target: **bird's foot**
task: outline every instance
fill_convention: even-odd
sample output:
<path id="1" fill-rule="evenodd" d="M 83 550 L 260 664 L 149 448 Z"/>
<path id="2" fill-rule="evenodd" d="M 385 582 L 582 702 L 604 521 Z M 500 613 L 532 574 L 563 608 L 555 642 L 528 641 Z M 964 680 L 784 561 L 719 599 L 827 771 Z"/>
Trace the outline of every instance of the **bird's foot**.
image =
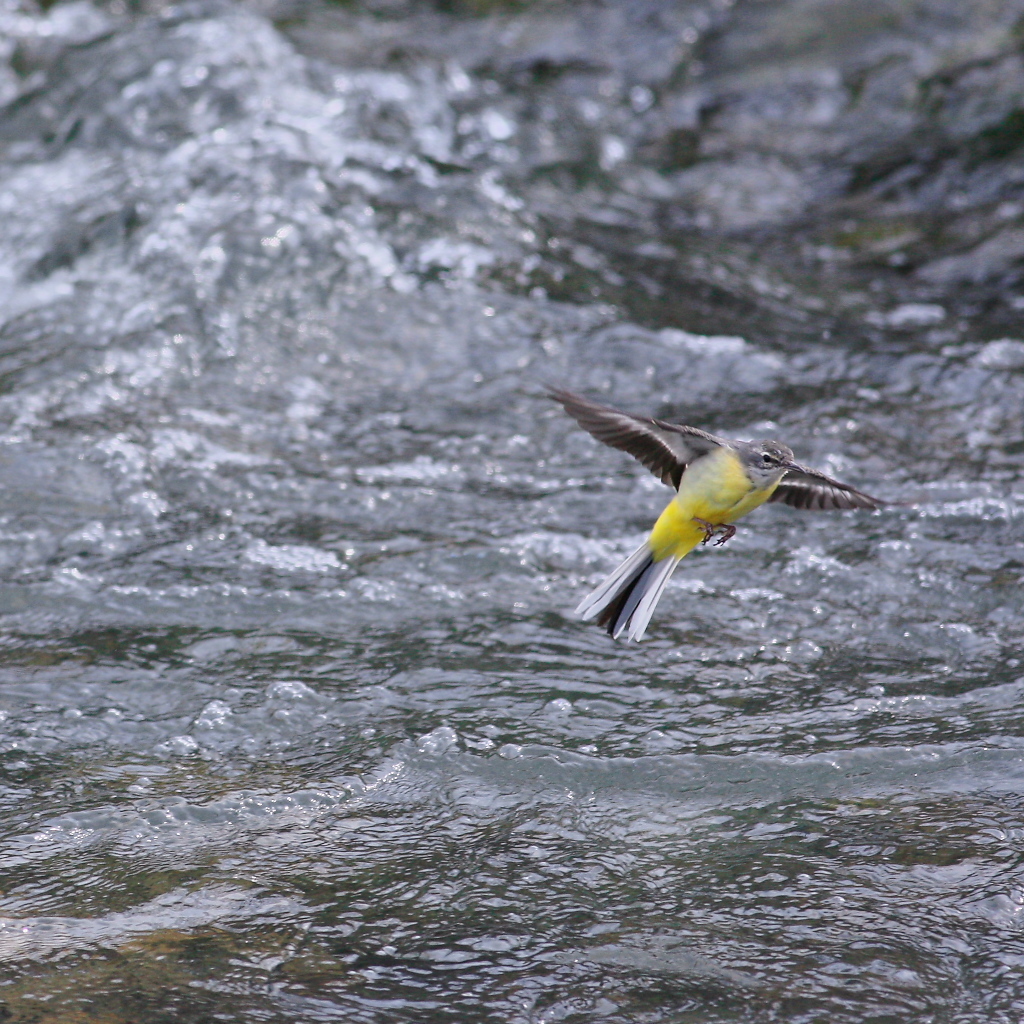
<path id="1" fill-rule="evenodd" d="M 704 534 L 703 540 L 701 541 L 702 545 L 706 545 L 712 538 L 716 531 L 717 527 L 708 521 L 698 517 L 692 517 L 694 522 L 703 530 Z"/>
<path id="2" fill-rule="evenodd" d="M 715 546 L 722 546 L 734 536 L 737 529 L 734 525 L 726 524 L 721 527 L 721 534 L 715 542 Z"/>
<path id="3" fill-rule="evenodd" d="M 702 541 L 702 545 L 706 545 L 720 531 L 720 535 L 716 541 L 714 546 L 720 546 L 724 544 L 734 536 L 737 528 L 730 524 L 714 524 L 704 519 L 697 517 L 692 517 L 694 522 L 703 530 L 704 536 Z"/>

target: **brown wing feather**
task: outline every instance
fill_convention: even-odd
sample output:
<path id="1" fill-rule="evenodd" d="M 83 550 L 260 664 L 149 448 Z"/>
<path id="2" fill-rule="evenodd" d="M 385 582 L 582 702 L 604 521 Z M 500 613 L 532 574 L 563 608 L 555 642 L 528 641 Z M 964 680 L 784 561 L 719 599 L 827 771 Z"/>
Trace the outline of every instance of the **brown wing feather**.
<path id="1" fill-rule="evenodd" d="M 831 478 L 820 472 L 801 466 L 796 466 L 788 471 L 770 498 L 769 502 L 781 502 L 799 509 L 819 510 L 876 509 L 888 503 Z"/>
<path id="2" fill-rule="evenodd" d="M 601 442 L 630 454 L 665 483 L 677 488 L 684 471 L 690 462 L 724 443 L 720 438 L 695 428 L 632 415 L 591 401 L 570 391 L 552 388 L 549 395 L 562 404 L 566 411 L 584 429 Z"/>

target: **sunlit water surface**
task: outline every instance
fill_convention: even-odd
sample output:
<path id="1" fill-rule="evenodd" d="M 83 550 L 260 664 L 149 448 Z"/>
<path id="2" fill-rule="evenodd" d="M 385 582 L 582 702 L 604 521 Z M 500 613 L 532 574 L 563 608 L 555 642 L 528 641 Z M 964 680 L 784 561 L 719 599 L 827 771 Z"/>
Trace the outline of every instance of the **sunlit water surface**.
<path id="1" fill-rule="evenodd" d="M 0 902 L 1 1014 L 14 1021 L 1018 1022 L 1024 1014 L 1024 617 L 1024 369 L 1019 84 L 1015 5 L 880 5 L 827 32 L 828 4 L 636 4 L 615 5 L 263 10 L 199 4 L 130 15 L 81 3 L 0 11 L 0 302 Z M 640 538 L 668 495 L 624 455 L 599 448 L 542 396 L 547 381 L 737 436 L 779 436 L 804 460 L 900 504 L 877 513 L 816 516 L 774 506 L 755 513 L 726 548 L 700 550 L 683 563 L 643 645 L 616 644 L 570 610 Z"/>

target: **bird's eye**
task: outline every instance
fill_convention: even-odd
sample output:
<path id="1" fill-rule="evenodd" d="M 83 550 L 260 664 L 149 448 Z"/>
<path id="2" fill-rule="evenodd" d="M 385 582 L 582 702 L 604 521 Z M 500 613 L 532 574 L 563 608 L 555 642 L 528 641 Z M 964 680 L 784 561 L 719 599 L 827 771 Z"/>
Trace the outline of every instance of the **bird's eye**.
<path id="1" fill-rule="evenodd" d="M 777 461 L 772 455 L 765 453 L 762 456 L 762 462 L 767 465 L 770 465 Z"/>

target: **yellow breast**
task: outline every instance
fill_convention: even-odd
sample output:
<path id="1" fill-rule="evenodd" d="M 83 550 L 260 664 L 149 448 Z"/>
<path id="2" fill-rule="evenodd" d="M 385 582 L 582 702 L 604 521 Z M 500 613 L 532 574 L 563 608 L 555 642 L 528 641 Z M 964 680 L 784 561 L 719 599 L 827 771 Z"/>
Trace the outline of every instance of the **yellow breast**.
<path id="1" fill-rule="evenodd" d="M 659 518 L 649 540 L 657 561 L 669 555 L 683 556 L 704 539 L 704 529 L 695 519 L 718 525 L 734 522 L 768 500 L 778 483 L 762 489 L 754 488 L 734 450 L 723 447 L 691 464 L 684 473 L 676 496 Z"/>

